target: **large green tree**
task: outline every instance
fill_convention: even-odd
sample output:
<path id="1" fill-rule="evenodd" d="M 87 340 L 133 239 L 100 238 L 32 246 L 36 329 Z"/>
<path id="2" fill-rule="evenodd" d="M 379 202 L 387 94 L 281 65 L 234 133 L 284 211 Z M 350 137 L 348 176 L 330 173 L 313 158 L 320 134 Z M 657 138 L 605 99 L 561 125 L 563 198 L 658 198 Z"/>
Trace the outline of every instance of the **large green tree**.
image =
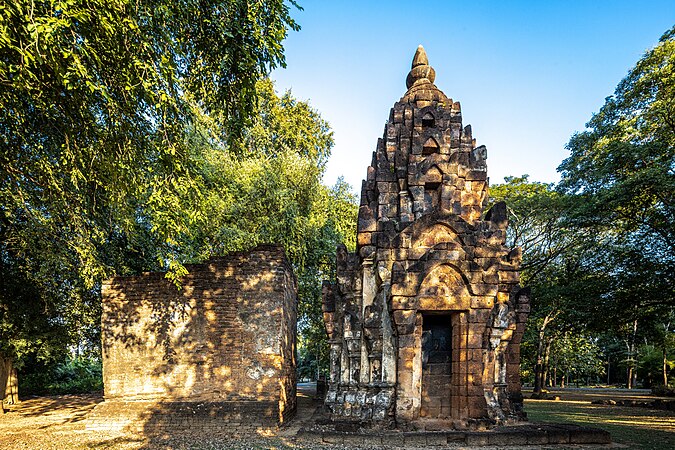
<path id="1" fill-rule="evenodd" d="M 649 302 L 675 305 L 675 280 L 672 268 L 675 263 L 675 27 L 662 36 L 658 44 L 646 53 L 618 86 L 613 96 L 607 98 L 605 104 L 587 125 L 588 130 L 575 135 L 568 144 L 571 154 L 559 167 L 562 177 L 560 189 L 579 198 L 569 216 L 569 226 L 593 228 L 602 239 L 609 239 L 623 249 L 614 262 L 626 269 L 637 268 L 621 274 L 624 279 L 637 277 L 631 284 L 647 286 L 642 280 L 651 273 L 650 285 L 658 295 L 650 295 Z M 649 267 L 648 271 L 639 271 L 643 267 Z"/>
<path id="2" fill-rule="evenodd" d="M 353 250 L 355 246 L 357 203 L 350 186 L 340 179 L 330 188 L 321 183 L 333 142 L 329 126 L 308 103 L 297 100 L 288 92 L 278 97 L 270 81 L 258 83 L 259 102 L 251 125 L 244 130 L 243 137 L 230 151 L 197 151 L 203 157 L 195 162 L 199 167 L 199 199 L 185 197 L 185 203 L 175 207 L 194 210 L 198 218 L 180 248 L 189 259 L 200 260 L 211 255 L 249 248 L 260 243 L 278 243 L 283 245 L 298 277 L 300 350 L 303 361 L 310 359 L 321 366 L 327 364 L 327 344 L 321 309 L 321 281 L 333 278 L 336 247 L 343 242 Z M 205 128 L 193 140 L 195 146 L 212 146 L 213 140 Z"/>
<path id="3" fill-rule="evenodd" d="M 595 263 L 611 278 L 604 294 L 595 300 L 602 305 L 605 325 L 626 330 L 622 333 L 627 350 L 628 386 L 633 384 L 638 338 L 652 334 L 652 318 L 657 310 L 660 317 L 670 317 L 675 306 L 675 276 L 672 269 L 675 265 L 675 27 L 663 35 L 657 45 L 646 53 L 619 84 L 615 92 L 587 125 L 587 130 L 573 136 L 568 145 L 571 154 L 559 167 L 562 177 L 559 187 L 560 191 L 574 197 L 573 206 L 566 215 L 566 226 L 590 230 L 589 235 L 601 249 Z M 667 319 L 662 326 L 668 327 Z"/>
<path id="4" fill-rule="evenodd" d="M 188 198 L 198 200 L 202 196 L 193 136 L 205 125 L 216 131 L 211 148 L 233 148 L 250 126 L 257 103 L 256 83 L 274 68 L 284 65 L 282 42 L 289 29 L 298 29 L 288 10 L 295 2 L 235 0 L 178 1 L 156 0 L 19 0 L 0 2 L 0 218 L 0 253 L 3 283 L 0 301 L 0 360 L 4 363 L 27 346 L 45 354 L 45 347 L 19 318 L 26 309 L 36 312 L 49 324 L 61 324 L 74 331 L 97 321 L 97 281 L 108 274 L 169 267 L 175 275 L 180 275 L 184 236 L 189 235 L 200 217 L 191 209 L 175 209 Z M 35 338 L 25 342 L 19 339 L 27 334 Z M 5 388 L 0 372 L 0 390 Z"/>
<path id="5" fill-rule="evenodd" d="M 586 270 L 589 259 L 593 254 L 584 240 L 584 230 L 568 228 L 563 219 L 566 211 L 569 207 L 570 198 L 556 191 L 552 184 L 528 181 L 528 175 L 520 177 L 506 177 L 504 183 L 495 185 L 490 188 L 491 201 L 506 201 L 509 218 L 509 227 L 507 231 L 507 246 L 522 248 L 523 259 L 520 267 L 521 283 L 531 288 L 532 311 L 529 317 L 522 360 L 533 367 L 534 392 L 538 394 L 545 388 L 551 350 L 555 343 L 573 328 L 579 329 L 585 323 L 578 318 L 587 311 L 585 297 L 597 281 L 595 272 Z"/>

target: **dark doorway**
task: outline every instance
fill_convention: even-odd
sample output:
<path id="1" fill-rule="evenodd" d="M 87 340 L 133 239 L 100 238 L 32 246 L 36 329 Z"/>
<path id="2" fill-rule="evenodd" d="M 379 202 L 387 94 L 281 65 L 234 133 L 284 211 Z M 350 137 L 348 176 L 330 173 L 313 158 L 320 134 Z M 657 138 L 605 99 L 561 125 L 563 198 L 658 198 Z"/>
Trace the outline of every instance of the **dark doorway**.
<path id="1" fill-rule="evenodd" d="M 423 314 L 422 347 L 422 394 L 420 416 L 432 418 L 451 418 L 451 389 L 452 367 L 452 327 L 450 315 L 441 315 Z"/>

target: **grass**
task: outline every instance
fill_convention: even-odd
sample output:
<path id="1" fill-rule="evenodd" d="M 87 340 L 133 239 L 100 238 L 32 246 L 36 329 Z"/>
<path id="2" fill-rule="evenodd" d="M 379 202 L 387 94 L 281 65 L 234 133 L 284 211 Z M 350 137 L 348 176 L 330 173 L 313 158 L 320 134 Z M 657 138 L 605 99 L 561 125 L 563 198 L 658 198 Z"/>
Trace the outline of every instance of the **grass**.
<path id="1" fill-rule="evenodd" d="M 568 423 L 596 427 L 611 432 L 613 442 L 626 445 L 631 449 L 659 449 L 670 450 L 675 449 L 675 416 L 672 412 L 636 407 L 625 407 L 598 405 L 594 405 L 587 401 L 571 401 L 531 400 L 527 399 L 524 404 L 530 421 L 537 422 L 549 422 Z"/>

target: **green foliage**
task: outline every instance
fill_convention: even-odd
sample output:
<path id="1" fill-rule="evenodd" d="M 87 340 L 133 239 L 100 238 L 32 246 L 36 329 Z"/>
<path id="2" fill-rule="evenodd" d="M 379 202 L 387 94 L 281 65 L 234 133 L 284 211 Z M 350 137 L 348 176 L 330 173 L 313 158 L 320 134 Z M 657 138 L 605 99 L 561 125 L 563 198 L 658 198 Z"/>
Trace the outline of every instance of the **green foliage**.
<path id="1" fill-rule="evenodd" d="M 561 223 L 561 215 L 565 207 L 563 197 L 555 191 L 552 185 L 538 182 L 530 182 L 528 174 L 520 177 L 505 177 L 505 183 L 491 186 L 490 191 L 490 202 L 506 201 L 509 223 L 507 231 L 507 245 L 513 248 L 520 247 L 523 252 L 523 262 L 521 266 L 521 276 L 524 283 L 531 284 L 547 267 L 575 245 L 575 237 L 571 231 L 564 228 Z"/>
<path id="2" fill-rule="evenodd" d="M 198 197 L 186 196 L 175 207 L 179 210 L 192 212 L 196 218 L 193 227 L 175 243 L 179 253 L 188 261 L 199 261 L 213 255 L 248 249 L 261 243 L 277 243 L 283 245 L 298 277 L 299 303 L 299 351 L 301 355 L 311 355 L 312 362 L 319 358 L 319 365 L 324 368 L 328 361 L 326 337 L 321 310 L 321 283 L 333 278 L 336 247 L 343 242 L 354 250 L 357 210 L 357 201 L 349 185 L 341 178 L 330 188 L 322 184 L 325 165 L 333 144 L 332 133 L 327 123 L 306 103 L 293 98 L 289 92 L 278 97 L 270 80 L 258 83 L 260 98 L 250 126 L 244 129 L 242 141 L 231 147 L 225 143 L 217 144 L 216 134 L 207 126 L 195 130 L 190 139 L 195 157 L 193 161 Z"/>
<path id="3" fill-rule="evenodd" d="M 269 70 L 284 64 L 282 42 L 288 28 L 298 29 L 282 0 L 259 2 L 216 0 L 201 2 L 142 1 L 20 1 L 3 4 L 0 29 L 0 120 L 2 221 L 9 250 L 24 258 L 27 273 L 39 273 L 38 282 L 67 267 L 90 287 L 112 271 L 103 251 L 111 234 L 130 234 L 142 221 L 156 240 L 158 265 L 163 266 L 173 259 L 172 244 L 195 217 L 175 209 L 176 196 L 196 195 L 188 145 L 183 137 L 204 112 L 221 126 L 222 136 L 230 140 L 239 135 L 256 103 L 255 85 Z"/>
<path id="4" fill-rule="evenodd" d="M 78 357 L 54 364 L 39 365 L 22 378 L 20 385 L 20 395 L 53 395 L 97 392 L 103 390 L 102 368 L 101 361 L 97 359 Z"/>
<path id="5" fill-rule="evenodd" d="M 270 70 L 284 63 L 281 43 L 288 28 L 297 29 L 283 1 L 250 2 L 242 1 L 174 2 L 162 1 L 18 1 L 2 4 L 0 21 L 0 148 L 0 201 L 4 251 L 21 259 L 24 271 L 41 284 L 61 273 L 73 273 L 90 289 L 103 277 L 121 269 L 106 258 L 108 244 L 120 235 L 131 235 L 140 228 L 153 237 L 155 265 L 164 266 L 173 256 L 171 245 L 194 217 L 174 209 L 176 197 L 195 190 L 185 134 L 205 111 L 222 126 L 227 138 L 238 135 L 256 103 L 255 83 Z M 127 243 L 133 253 L 139 251 L 134 240 Z"/>
<path id="6" fill-rule="evenodd" d="M 643 380 L 643 387 L 650 388 L 660 382 L 662 384 L 663 355 L 662 350 L 652 345 L 647 344 L 640 346 L 638 353 L 639 357 L 637 364 L 638 378 Z M 672 361 L 670 365 L 672 369 Z"/>
<path id="7" fill-rule="evenodd" d="M 664 35 L 656 47 L 648 51 L 618 86 L 615 93 L 587 125 L 588 130 L 573 137 L 568 145 L 571 154 L 558 169 L 563 173 L 559 189 L 578 198 L 568 217 L 569 226 L 582 227 L 593 230 L 594 236 L 611 244 L 607 266 L 621 283 L 615 293 L 635 301 L 639 299 L 644 304 L 675 304 L 674 278 L 672 268 L 675 263 L 675 123 L 672 118 L 675 107 L 675 27 Z"/>
<path id="8" fill-rule="evenodd" d="M 576 333 L 566 332 L 552 342 L 550 367 L 555 367 L 560 371 L 568 376 L 570 381 L 581 379 L 594 379 L 604 375 L 604 361 L 602 351 L 594 338 Z"/>
<path id="9" fill-rule="evenodd" d="M 99 352 L 100 280 L 111 275 L 169 268 L 169 278 L 177 282 L 185 270 L 181 264 L 266 242 L 282 242 L 300 273 L 331 257 L 316 242 L 326 234 L 341 240 L 330 228 L 345 221 L 328 211 L 333 194 L 319 183 L 333 141 L 328 126 L 306 102 L 298 102 L 288 93 L 278 98 L 269 82 L 258 83 L 274 68 L 284 65 L 282 42 L 289 29 L 299 29 L 288 13 L 293 1 L 210 0 L 195 2 L 104 0 L 19 0 L 0 4 L 0 264 L 2 280 L 0 303 L 0 353 L 15 358 L 19 367 L 23 359 L 60 360 L 75 346 L 94 353 Z"/>
<path id="10" fill-rule="evenodd" d="M 492 188 L 491 195 L 497 200 L 507 200 L 510 215 L 509 242 L 523 248 L 522 280 L 532 288 L 532 310 L 523 346 L 524 359 L 544 370 L 546 365 L 561 364 L 561 358 L 572 361 L 576 371 L 590 370 L 588 362 L 598 356 L 595 352 L 586 361 L 569 358 L 568 348 L 577 356 L 588 354 L 581 341 L 570 341 L 570 333 L 603 351 L 613 377 L 625 369 L 636 368 L 646 383 L 655 378 L 655 352 L 640 353 L 649 347 L 637 348 L 641 341 L 661 350 L 661 381 L 663 377 L 663 352 L 673 352 L 667 342 L 672 333 L 672 317 L 675 298 L 673 267 L 675 263 L 675 139 L 675 31 L 674 27 L 663 36 L 657 46 L 645 54 L 589 123 L 587 130 L 572 137 L 568 145 L 571 154 L 561 165 L 562 180 L 557 187 L 529 182 L 526 177 L 506 178 L 506 183 Z M 591 372 L 600 373 L 598 365 Z"/>

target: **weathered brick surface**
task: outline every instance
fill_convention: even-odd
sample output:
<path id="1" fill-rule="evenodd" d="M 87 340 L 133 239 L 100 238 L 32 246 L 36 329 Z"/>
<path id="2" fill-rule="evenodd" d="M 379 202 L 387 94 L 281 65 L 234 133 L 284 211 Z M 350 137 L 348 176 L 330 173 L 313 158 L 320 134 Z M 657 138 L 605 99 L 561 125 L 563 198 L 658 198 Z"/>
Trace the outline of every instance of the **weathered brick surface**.
<path id="1" fill-rule="evenodd" d="M 203 264 L 188 266 L 189 274 L 182 279 L 180 290 L 166 279 L 162 272 L 130 277 L 116 277 L 103 286 L 103 314 L 102 321 L 103 371 L 106 401 L 92 415 L 90 426 L 96 427 L 108 422 L 111 427 L 116 416 L 121 424 L 126 416 L 140 415 L 144 419 L 140 423 L 153 428 L 178 425 L 212 427 L 227 424 L 278 424 L 291 418 L 296 408 L 295 361 L 297 288 L 291 267 L 279 246 L 263 246 L 246 253 L 235 253 L 224 257 L 212 258 Z"/>
<path id="2" fill-rule="evenodd" d="M 334 419 L 389 424 L 416 420 L 421 417 L 460 421 L 489 418 L 498 423 L 523 417 L 518 370 L 520 344 L 529 307 L 528 292 L 518 286 L 519 249 L 508 249 L 505 244 L 507 223 L 506 205 L 499 203 L 483 214 L 488 195 L 486 147 L 477 146 L 470 126 L 463 127 L 460 104 L 447 97 L 433 84 L 435 75 L 422 48 L 415 55 L 406 83 L 408 91 L 392 109 L 383 137 L 378 142 L 362 188 L 358 221 L 356 253 L 351 254 L 343 247 L 338 249 L 336 282 L 324 287 L 324 318 L 331 345 L 331 372 L 325 406 Z M 429 324 L 440 315 L 444 319 L 432 329 Z M 377 392 L 379 403 L 371 400 Z"/>

